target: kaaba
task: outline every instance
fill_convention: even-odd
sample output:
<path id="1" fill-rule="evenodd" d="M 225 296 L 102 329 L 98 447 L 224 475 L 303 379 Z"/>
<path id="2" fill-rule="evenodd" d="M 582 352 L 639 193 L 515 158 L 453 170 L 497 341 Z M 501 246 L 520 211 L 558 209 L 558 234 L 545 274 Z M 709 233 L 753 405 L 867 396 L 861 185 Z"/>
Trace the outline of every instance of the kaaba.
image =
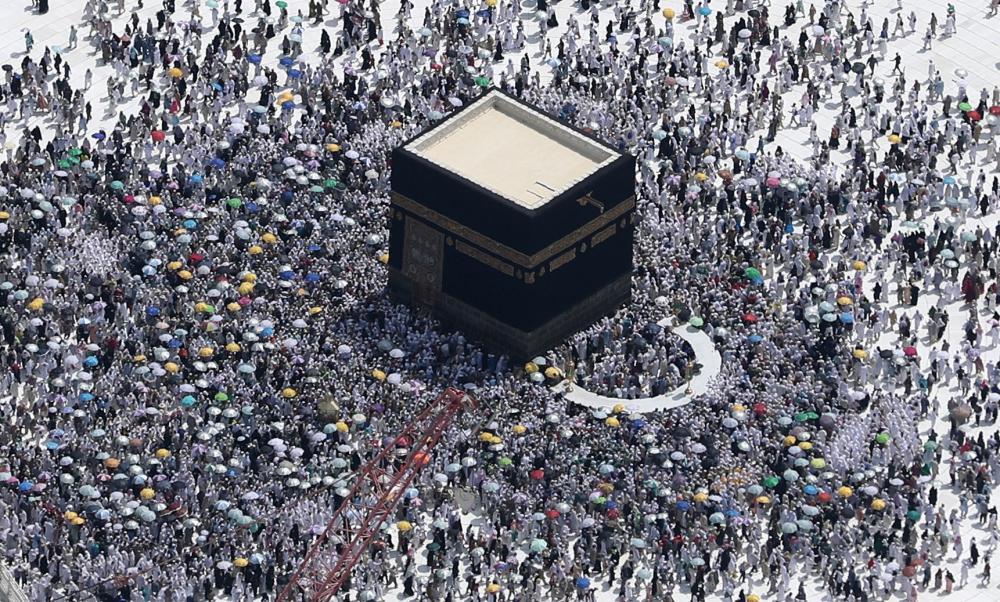
<path id="1" fill-rule="evenodd" d="M 629 300 L 632 268 L 635 196 L 635 159 L 551 117 L 539 109 L 493 88 L 437 124 L 392 151 L 389 269 L 389 289 L 396 299 L 431 312 L 447 326 L 455 327 L 485 343 L 488 348 L 519 358 L 530 358 L 555 346 Z"/>

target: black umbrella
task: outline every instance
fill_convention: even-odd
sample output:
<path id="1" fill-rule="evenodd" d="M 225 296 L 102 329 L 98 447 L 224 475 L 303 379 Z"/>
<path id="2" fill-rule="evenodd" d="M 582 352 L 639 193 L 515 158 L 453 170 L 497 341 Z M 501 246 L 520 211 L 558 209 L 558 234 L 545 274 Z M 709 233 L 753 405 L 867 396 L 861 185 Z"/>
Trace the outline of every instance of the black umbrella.
<path id="1" fill-rule="evenodd" d="M 865 72 L 866 66 L 863 62 L 855 62 L 851 68 L 854 73 L 861 74 Z"/>

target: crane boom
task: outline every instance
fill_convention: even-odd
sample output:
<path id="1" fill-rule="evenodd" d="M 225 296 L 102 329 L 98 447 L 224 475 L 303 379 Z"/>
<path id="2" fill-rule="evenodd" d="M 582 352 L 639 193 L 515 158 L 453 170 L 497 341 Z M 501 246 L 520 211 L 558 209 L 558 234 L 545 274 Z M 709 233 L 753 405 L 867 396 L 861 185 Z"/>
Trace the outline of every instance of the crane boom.
<path id="1" fill-rule="evenodd" d="M 326 602 L 339 592 L 349 579 L 354 568 L 391 514 L 420 470 L 429 463 L 431 451 L 454 418 L 463 410 L 475 410 L 478 404 L 475 399 L 453 388 L 448 388 L 403 429 L 396 438 L 395 445 L 385 445 L 379 453 L 358 471 L 354 484 L 321 533 L 313 543 L 302 562 L 278 597 L 276 602 L 289 602 L 297 591 L 303 591 L 311 602 Z"/>

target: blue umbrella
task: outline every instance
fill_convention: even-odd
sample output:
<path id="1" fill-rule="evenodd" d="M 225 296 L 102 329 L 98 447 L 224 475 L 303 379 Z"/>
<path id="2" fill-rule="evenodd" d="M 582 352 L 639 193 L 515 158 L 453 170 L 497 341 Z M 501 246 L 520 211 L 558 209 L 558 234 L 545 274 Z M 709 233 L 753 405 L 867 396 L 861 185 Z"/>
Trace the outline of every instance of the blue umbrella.
<path id="1" fill-rule="evenodd" d="M 707 16 L 711 14 L 712 10 L 709 6 L 703 6 L 699 8 L 699 13 L 703 16 Z"/>
<path id="2" fill-rule="evenodd" d="M 204 179 L 204 177 L 200 174 L 195 173 L 191 176 L 190 180 L 194 183 L 202 183 Z"/>
<path id="3" fill-rule="evenodd" d="M 174 338 L 176 339 L 172 339 L 167 343 L 168 347 L 176 349 L 182 346 L 182 341 L 179 341 L 181 340 Z"/>
<path id="4" fill-rule="evenodd" d="M 88 356 L 83 362 L 84 366 L 91 367 L 95 366 L 100 362 L 96 356 Z"/>
<path id="5" fill-rule="evenodd" d="M 191 219 L 187 219 L 182 222 L 182 224 L 186 229 L 191 230 L 196 228 L 197 227 L 197 223 L 195 220 Z"/>
<path id="6" fill-rule="evenodd" d="M 220 169 L 224 167 L 226 163 L 223 159 L 216 157 L 211 160 L 210 163 L 211 166 Z"/>
<path id="7" fill-rule="evenodd" d="M 279 277 L 283 280 L 292 280 L 294 277 L 294 272 L 289 270 L 286 270 L 278 273 Z"/>
<path id="8" fill-rule="evenodd" d="M 279 64 L 286 67 L 290 66 L 294 63 L 294 59 L 291 57 L 286 57 L 281 57 L 279 60 Z"/>
<path id="9" fill-rule="evenodd" d="M 287 75 L 291 78 L 300 78 L 302 75 L 302 71 L 297 69 L 290 69 L 287 71 Z"/>
<path id="10" fill-rule="evenodd" d="M 292 100 L 288 100 L 284 102 L 283 102 L 281 106 L 283 109 L 290 110 L 295 108 L 295 104 Z"/>
<path id="11" fill-rule="evenodd" d="M 734 509 L 726 509 L 724 513 L 726 516 L 731 518 L 734 517 L 739 516 L 739 511 Z"/>
<path id="12" fill-rule="evenodd" d="M 319 282 L 321 278 L 319 274 L 314 272 L 309 272 L 305 278 L 306 281 L 312 283 Z"/>
<path id="13" fill-rule="evenodd" d="M 261 329 L 261 336 L 268 337 L 274 334 L 274 329 L 271 327 L 266 327 Z"/>
<path id="14" fill-rule="evenodd" d="M 606 508 L 609 510 L 615 509 L 617 508 L 617 504 L 616 502 L 612 500 L 608 500 L 606 503 Z"/>
<path id="15" fill-rule="evenodd" d="M 151 306 L 146 309 L 146 311 L 147 315 L 152 316 L 158 316 L 160 313 L 160 309 L 156 306 Z"/>
<path id="16" fill-rule="evenodd" d="M 46 448 L 50 450 L 54 450 L 59 448 L 61 444 L 57 441 L 53 440 L 49 440 L 46 444 Z"/>
<path id="17" fill-rule="evenodd" d="M 575 586 L 580 589 L 585 589 L 590 586 L 591 582 L 588 578 L 584 577 L 580 577 L 576 579 Z"/>
<path id="18" fill-rule="evenodd" d="M 249 202 L 244 205 L 244 208 L 250 213 L 255 213 L 259 212 L 259 205 L 253 202 Z"/>
<path id="19" fill-rule="evenodd" d="M 456 11 L 456 16 L 460 18 L 468 18 L 470 14 L 469 10 L 464 8 L 463 8 Z"/>
<path id="20" fill-rule="evenodd" d="M 247 57 L 247 61 L 253 64 L 260 64 L 262 60 L 262 59 L 261 55 L 253 54 L 248 54 Z"/>
<path id="21" fill-rule="evenodd" d="M 840 319 L 842 323 L 848 324 L 852 324 L 854 321 L 854 317 L 852 313 L 848 312 L 844 312 L 840 314 Z"/>
<path id="22" fill-rule="evenodd" d="M 470 23 L 469 19 L 464 17 L 461 17 L 457 19 L 457 23 L 460 25 L 469 25 Z"/>
<path id="23" fill-rule="evenodd" d="M 22 492 L 27 492 L 31 490 L 34 485 L 33 481 L 24 481 L 19 484 L 18 489 Z"/>
<path id="24" fill-rule="evenodd" d="M 762 335 L 757 334 L 753 334 L 748 337 L 749 342 L 755 344 L 760 343 L 763 339 Z"/>
<path id="25" fill-rule="evenodd" d="M 190 407 L 196 404 L 197 400 L 191 395 L 185 395 L 181 400 L 181 405 L 185 407 Z"/>
<path id="26" fill-rule="evenodd" d="M 681 510 L 686 510 L 690 508 L 690 503 L 686 501 L 682 500 L 676 503 L 676 507 Z"/>
<path id="27" fill-rule="evenodd" d="M 100 140 L 104 140 L 106 138 L 106 134 L 102 131 L 100 131 L 92 135 L 92 139 L 93 138 L 100 141 Z"/>
<path id="28" fill-rule="evenodd" d="M 223 86 L 217 82 L 213 82 L 212 84 L 212 88 L 217 91 L 221 91 L 223 90 Z"/>
<path id="29" fill-rule="evenodd" d="M 84 392 L 79 395 L 78 399 L 82 401 L 87 402 L 91 401 L 94 399 L 94 395 L 88 392 Z"/>
<path id="30" fill-rule="evenodd" d="M 812 496 L 812 495 L 816 495 L 819 491 L 817 487 L 811 484 L 804 486 L 803 490 L 805 494 Z"/>

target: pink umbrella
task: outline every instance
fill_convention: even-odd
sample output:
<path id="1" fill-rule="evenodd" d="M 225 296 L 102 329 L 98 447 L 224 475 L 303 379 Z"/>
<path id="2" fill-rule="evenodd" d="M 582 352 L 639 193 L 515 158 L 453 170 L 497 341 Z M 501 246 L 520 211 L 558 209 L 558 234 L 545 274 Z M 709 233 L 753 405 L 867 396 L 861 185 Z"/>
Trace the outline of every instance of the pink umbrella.
<path id="1" fill-rule="evenodd" d="M 766 179 L 766 185 L 771 188 L 776 188 L 780 186 L 780 179 L 775 177 L 770 177 Z"/>

